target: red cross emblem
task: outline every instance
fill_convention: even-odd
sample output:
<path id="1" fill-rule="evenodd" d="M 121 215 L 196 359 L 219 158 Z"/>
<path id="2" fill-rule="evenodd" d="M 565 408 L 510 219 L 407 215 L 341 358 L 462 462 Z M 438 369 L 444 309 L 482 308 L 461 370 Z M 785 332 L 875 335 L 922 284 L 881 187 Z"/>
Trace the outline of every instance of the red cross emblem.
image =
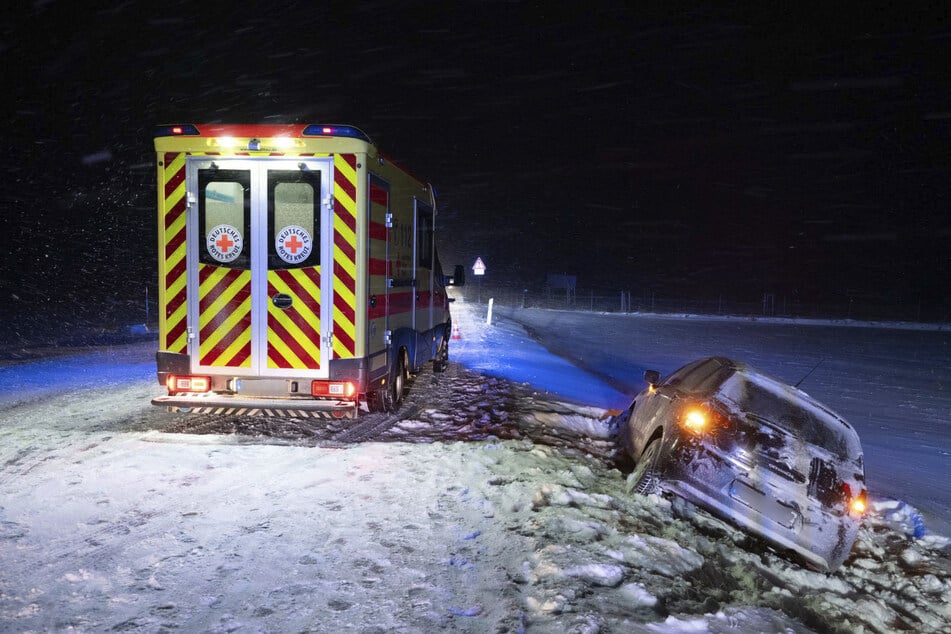
<path id="1" fill-rule="evenodd" d="M 302 248 L 304 245 L 304 243 L 300 241 L 297 235 L 293 234 L 290 239 L 285 242 L 285 247 L 289 249 L 291 253 L 296 255 L 298 249 Z"/>
<path id="2" fill-rule="evenodd" d="M 222 253 L 228 253 L 228 251 L 235 243 L 230 239 L 228 235 L 223 234 L 215 244 L 221 249 Z"/>
<path id="3" fill-rule="evenodd" d="M 279 234 L 275 237 L 275 249 L 279 257 L 286 262 L 292 264 L 300 264 L 306 261 L 310 256 L 312 247 L 310 234 L 302 227 L 295 225 L 290 225 L 283 228 Z"/>

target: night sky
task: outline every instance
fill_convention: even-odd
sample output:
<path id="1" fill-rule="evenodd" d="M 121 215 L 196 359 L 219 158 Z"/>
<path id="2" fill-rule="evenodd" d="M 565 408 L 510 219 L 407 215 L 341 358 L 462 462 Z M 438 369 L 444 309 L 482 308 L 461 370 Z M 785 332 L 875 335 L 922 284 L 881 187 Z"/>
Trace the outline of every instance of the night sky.
<path id="1" fill-rule="evenodd" d="M 448 10 L 400 2 L 364 2 L 340 11 L 309 2 L 131 2 L 114 3 L 39 2 L 0 18 L 0 56 L 4 77 L 2 160 L 5 186 L 0 196 L 0 316 L 26 328 L 47 318 L 93 320 L 138 310 L 146 288 L 155 286 L 155 191 L 151 127 L 161 123 L 348 123 L 362 128 L 390 156 L 436 186 L 439 197 L 439 248 L 446 267 L 483 257 L 489 268 L 485 284 L 542 289 L 546 273 L 577 274 L 579 293 L 627 291 L 754 302 L 766 292 L 808 303 L 847 301 L 915 306 L 920 319 L 951 320 L 951 269 L 944 245 L 951 236 L 951 22 L 945 7 L 862 9 L 859 14 L 784 7 L 709 8 L 700 3 L 656 3 L 656 8 L 625 8 L 621 3 L 577 3 L 552 9 L 548 3 L 482 2 Z"/>

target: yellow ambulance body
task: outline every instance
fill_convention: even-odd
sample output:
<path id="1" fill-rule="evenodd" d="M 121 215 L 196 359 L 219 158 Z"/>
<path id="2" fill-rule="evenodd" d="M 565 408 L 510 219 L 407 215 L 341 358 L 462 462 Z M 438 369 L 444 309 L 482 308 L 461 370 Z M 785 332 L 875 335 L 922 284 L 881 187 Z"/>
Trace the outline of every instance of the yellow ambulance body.
<path id="1" fill-rule="evenodd" d="M 391 410 L 398 408 L 408 376 L 431 359 L 440 371 L 447 364 L 451 325 L 446 284 L 435 250 L 435 201 L 431 188 L 383 157 L 365 134 L 350 126 L 310 125 L 165 125 L 156 130 L 154 141 L 157 154 L 160 316 L 157 361 L 158 379 L 169 391 L 151 402 L 183 412 L 302 417 L 352 417 L 358 409 Z"/>

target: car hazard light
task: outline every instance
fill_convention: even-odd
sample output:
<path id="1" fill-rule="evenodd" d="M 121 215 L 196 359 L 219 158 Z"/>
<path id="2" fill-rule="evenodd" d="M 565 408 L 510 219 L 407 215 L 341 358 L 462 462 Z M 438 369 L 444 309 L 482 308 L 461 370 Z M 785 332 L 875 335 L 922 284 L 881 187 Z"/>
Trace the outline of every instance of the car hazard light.
<path id="1" fill-rule="evenodd" d="M 312 382 L 311 391 L 312 396 L 319 397 L 327 397 L 351 400 L 355 399 L 357 395 L 356 385 L 352 382 L 348 381 L 318 381 L 316 380 Z"/>
<path id="2" fill-rule="evenodd" d="M 697 404 L 688 404 L 681 412 L 679 416 L 679 422 L 681 427 L 693 435 L 702 435 L 714 433 L 728 424 L 724 417 L 706 403 L 701 403 Z"/>
<path id="3" fill-rule="evenodd" d="M 696 434 L 702 433 L 707 426 L 709 419 L 706 413 L 702 410 L 698 408 L 691 408 L 686 411 L 682 417 L 681 424 L 690 431 Z"/>
<path id="4" fill-rule="evenodd" d="M 166 386 L 170 395 L 175 395 L 181 393 L 197 393 L 210 391 L 211 387 L 211 376 L 197 376 L 169 375 L 166 380 Z"/>
<path id="5" fill-rule="evenodd" d="M 863 488 L 858 495 L 853 498 L 851 489 L 847 483 L 842 483 L 843 495 L 845 496 L 849 513 L 854 517 L 860 518 L 865 515 L 868 506 L 867 495 L 867 491 Z"/>

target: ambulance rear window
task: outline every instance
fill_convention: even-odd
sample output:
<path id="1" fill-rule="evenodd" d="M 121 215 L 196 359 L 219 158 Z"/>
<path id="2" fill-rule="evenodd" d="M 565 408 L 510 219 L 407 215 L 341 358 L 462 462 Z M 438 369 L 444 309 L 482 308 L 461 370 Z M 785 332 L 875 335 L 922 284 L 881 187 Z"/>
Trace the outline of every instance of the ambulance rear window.
<path id="1" fill-rule="evenodd" d="M 203 243 L 199 249 L 201 262 L 221 267 L 249 269 L 250 253 L 249 227 L 250 223 L 249 172 L 245 170 L 228 170 L 208 169 L 199 171 L 199 225 L 203 238 Z"/>
<path id="2" fill-rule="evenodd" d="M 268 211 L 270 231 L 268 266 L 270 270 L 320 266 L 320 173 L 300 170 L 269 170 L 268 175 Z"/>

